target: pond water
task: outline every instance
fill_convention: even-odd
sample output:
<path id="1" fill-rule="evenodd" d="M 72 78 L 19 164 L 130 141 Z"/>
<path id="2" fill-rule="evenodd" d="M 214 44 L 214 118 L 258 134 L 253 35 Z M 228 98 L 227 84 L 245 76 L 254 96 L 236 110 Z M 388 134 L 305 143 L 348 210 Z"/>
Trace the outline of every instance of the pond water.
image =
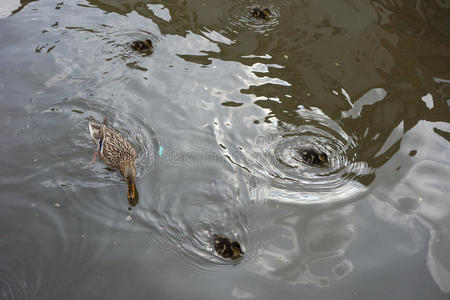
<path id="1" fill-rule="evenodd" d="M 445 0 L 405 1 L 372 0 L 298 1 L 199 1 L 83 0 L 59 2 L 46 0 L 7 0 L 0 3 L 0 144 L 0 299 L 450 299 L 450 147 L 450 2 Z M 125 184 L 119 173 L 108 169 L 100 160 L 88 166 L 96 147 L 89 136 L 88 121 L 108 118 L 110 127 L 128 139 L 138 152 L 137 198 L 128 202 Z M 225 235 L 240 242 L 245 255 L 232 261 L 218 256 L 214 249 L 213 234 Z M 321 168 L 304 162 L 298 152 L 305 147 L 325 152 L 330 162 Z M 138 53 L 130 48 L 132 41 L 150 38 L 155 49 Z M 272 10 L 269 20 L 253 19 L 248 12 L 255 6 Z"/>

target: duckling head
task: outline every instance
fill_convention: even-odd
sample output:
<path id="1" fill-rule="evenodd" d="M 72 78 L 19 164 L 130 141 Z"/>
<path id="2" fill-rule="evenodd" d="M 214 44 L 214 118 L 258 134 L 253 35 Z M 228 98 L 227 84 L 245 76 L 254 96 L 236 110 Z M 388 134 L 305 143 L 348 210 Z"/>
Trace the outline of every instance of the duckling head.
<path id="1" fill-rule="evenodd" d="M 328 164 L 328 157 L 326 153 L 322 152 L 321 151 L 318 155 L 319 161 L 320 159 L 321 164 L 325 165 Z"/>
<path id="2" fill-rule="evenodd" d="M 150 49 L 154 47 L 153 46 L 152 43 L 150 39 L 147 39 L 143 41 L 146 47 L 146 49 Z"/>
<path id="3" fill-rule="evenodd" d="M 232 252 L 232 256 L 231 257 L 232 259 L 236 259 L 242 256 L 243 254 L 243 252 L 240 245 L 237 241 L 233 241 L 230 245 L 230 248 Z"/>

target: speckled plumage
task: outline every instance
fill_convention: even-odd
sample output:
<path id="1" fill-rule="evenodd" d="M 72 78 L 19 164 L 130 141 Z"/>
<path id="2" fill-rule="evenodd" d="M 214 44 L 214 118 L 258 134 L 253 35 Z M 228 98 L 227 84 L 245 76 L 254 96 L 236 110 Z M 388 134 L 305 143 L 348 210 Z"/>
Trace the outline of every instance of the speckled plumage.
<path id="1" fill-rule="evenodd" d="M 111 168 L 114 168 L 119 170 L 124 177 L 126 167 L 131 167 L 135 169 L 134 163 L 137 158 L 137 153 L 129 142 L 123 137 L 106 127 L 106 123 L 101 125 L 90 122 L 89 125 L 90 134 L 98 149 L 100 159 Z M 102 139 L 102 147 L 100 147 L 100 142 Z"/>
<path id="2" fill-rule="evenodd" d="M 215 234 L 213 235 L 214 241 L 214 247 L 217 253 L 224 258 L 238 259 L 239 258 L 244 254 L 239 243 L 240 242 L 230 240 L 230 239 L 224 236 L 220 236 Z"/>
<path id="3" fill-rule="evenodd" d="M 297 150 L 298 152 L 301 156 L 303 161 L 311 165 L 317 166 L 320 167 L 324 167 L 328 165 L 329 163 L 327 154 L 324 152 L 316 150 L 311 148 L 306 148 L 308 149 L 299 149 Z"/>
<path id="4" fill-rule="evenodd" d="M 153 47 L 152 43 L 150 39 L 145 39 L 147 40 L 138 40 L 131 43 L 131 46 L 132 50 L 137 51 L 146 51 L 152 49 Z"/>
<path id="5" fill-rule="evenodd" d="M 255 18 L 263 19 L 268 20 L 271 15 L 271 11 L 267 8 L 263 10 L 257 7 L 256 7 L 251 10 L 250 11 L 250 15 L 254 17 Z"/>

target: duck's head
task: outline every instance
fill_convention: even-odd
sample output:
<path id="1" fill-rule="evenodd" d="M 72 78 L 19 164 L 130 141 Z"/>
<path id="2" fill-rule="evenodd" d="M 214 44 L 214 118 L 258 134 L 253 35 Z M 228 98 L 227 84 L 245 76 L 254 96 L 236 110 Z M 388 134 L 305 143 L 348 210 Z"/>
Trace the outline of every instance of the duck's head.
<path id="1" fill-rule="evenodd" d="M 271 16 L 271 11 L 270 10 L 266 8 L 266 9 L 263 10 L 264 17 L 267 18 L 270 16 Z"/>
<path id="2" fill-rule="evenodd" d="M 327 165 L 328 163 L 328 157 L 326 153 L 322 152 L 321 151 L 318 155 L 318 157 L 322 165 Z"/>
<path id="3" fill-rule="evenodd" d="M 128 199 L 134 199 L 136 194 L 135 182 L 136 176 L 136 169 L 134 165 L 132 166 L 127 166 L 124 173 L 124 178 L 127 183 L 128 187 L 128 190 L 127 195 Z"/>

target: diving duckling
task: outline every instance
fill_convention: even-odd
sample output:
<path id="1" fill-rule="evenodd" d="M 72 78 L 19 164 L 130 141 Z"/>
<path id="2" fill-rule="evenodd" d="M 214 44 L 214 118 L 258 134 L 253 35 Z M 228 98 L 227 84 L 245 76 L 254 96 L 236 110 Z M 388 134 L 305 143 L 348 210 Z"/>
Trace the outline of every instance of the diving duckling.
<path id="1" fill-rule="evenodd" d="M 92 160 L 89 164 L 95 162 L 97 154 L 103 162 L 110 167 L 119 170 L 128 185 L 128 191 L 127 196 L 129 200 L 134 199 L 136 195 L 135 182 L 136 176 L 137 174 L 135 164 L 137 157 L 137 153 L 127 140 L 113 131 L 107 128 L 107 121 L 105 117 L 101 125 L 89 122 L 89 129 L 91 137 L 97 146 L 97 149 Z"/>
<path id="2" fill-rule="evenodd" d="M 153 47 L 152 43 L 150 39 L 145 39 L 147 40 L 138 40 L 131 43 L 131 46 L 132 50 L 137 51 L 146 51 L 152 49 Z"/>
<path id="3" fill-rule="evenodd" d="M 322 167 L 323 167 L 327 166 L 329 162 L 327 154 L 321 151 L 318 151 L 314 149 L 310 148 L 306 149 L 299 149 L 298 151 L 301 156 L 303 161 L 311 165 Z"/>
<path id="4" fill-rule="evenodd" d="M 250 12 L 251 16 L 255 17 L 256 18 L 263 19 L 267 20 L 271 15 L 271 11 L 267 8 L 266 8 L 263 10 L 259 9 L 261 8 L 255 7 L 257 8 L 253 8 Z"/>
<path id="5" fill-rule="evenodd" d="M 230 258 L 233 260 L 240 258 L 244 253 L 243 252 L 240 245 L 238 241 L 232 241 L 228 238 L 224 236 L 220 236 L 215 234 L 213 235 L 214 239 L 214 247 L 217 253 L 224 258 Z"/>

